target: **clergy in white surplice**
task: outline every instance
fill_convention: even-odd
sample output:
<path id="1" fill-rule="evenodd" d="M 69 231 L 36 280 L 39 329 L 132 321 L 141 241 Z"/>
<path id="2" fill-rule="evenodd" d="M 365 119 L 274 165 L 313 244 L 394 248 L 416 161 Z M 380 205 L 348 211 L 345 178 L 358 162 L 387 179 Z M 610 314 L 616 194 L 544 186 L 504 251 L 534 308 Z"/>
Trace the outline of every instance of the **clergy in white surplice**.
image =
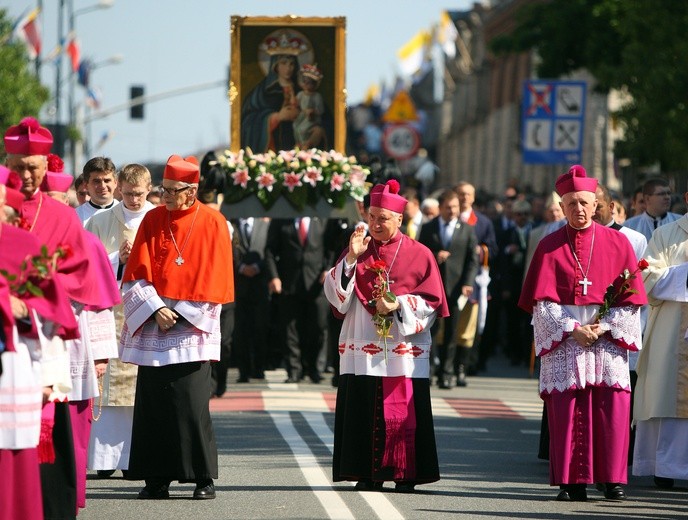
<path id="1" fill-rule="evenodd" d="M 557 179 L 556 186 L 568 222 L 565 226 L 542 239 L 535 252 L 526 277 L 519 304 L 522 309 L 532 313 L 536 355 L 540 357 L 540 394 L 546 405 L 550 435 L 550 484 L 561 486 L 557 501 L 587 501 L 586 484 L 605 483 L 604 496 L 615 501 L 627 498 L 621 484 L 627 483 L 627 454 L 629 441 L 630 397 L 629 351 L 638 351 L 641 345 L 640 306 L 647 302 L 634 252 L 627 238 L 615 230 L 591 221 L 597 205 L 595 194 L 597 179 L 587 177 L 584 167 L 576 165 Z M 601 310 L 606 301 L 608 312 Z M 625 273 L 627 286 L 620 275 Z M 613 283 L 612 297 L 608 288 Z"/>
<path id="2" fill-rule="evenodd" d="M 413 492 L 416 485 L 433 482 L 440 479 L 430 397 L 430 367 L 431 327 L 437 317 L 446 317 L 449 312 L 439 269 L 432 253 L 427 247 L 403 234 L 399 229 L 407 200 L 398 193 L 399 184 L 392 179 L 384 185 L 378 184 L 371 190 L 367 237 L 363 226 L 358 226 L 350 238 L 349 246 L 324 281 L 324 292 L 336 315 L 344 319 L 339 339 L 340 373 L 336 403 L 333 458 L 333 481 L 357 481 L 356 489 L 360 491 L 382 490 L 384 481 L 393 481 L 397 492 Z"/>
<path id="3" fill-rule="evenodd" d="M 636 475 L 654 475 L 656 484 L 660 487 L 672 487 L 675 479 L 688 479 L 688 277 L 688 216 L 683 216 L 678 220 L 658 228 L 653 234 L 645 255 L 649 267 L 644 278 L 644 283 L 649 299 L 650 310 L 644 338 L 644 348 L 640 355 L 637 367 L 638 379 L 635 396 L 634 419 L 637 428 L 632 473 Z"/>
<path id="4" fill-rule="evenodd" d="M 100 477 L 110 476 L 116 470 L 126 471 L 128 467 L 131 442 L 137 371 L 137 365 L 124 363 L 117 359 L 110 359 L 102 381 L 102 396 L 99 421 L 92 426 L 88 458 L 88 469 L 97 470 Z M 156 207 L 145 199 L 151 189 L 151 175 L 148 169 L 143 165 L 132 163 L 122 167 L 117 176 L 117 185 L 123 202 L 95 215 L 89 220 L 85 227 L 100 239 L 108 254 L 114 276 L 120 281 L 139 226 L 146 213 Z M 116 323 L 117 342 L 119 342 L 121 330 L 124 322 L 124 310 L 121 304 L 114 308 Z"/>

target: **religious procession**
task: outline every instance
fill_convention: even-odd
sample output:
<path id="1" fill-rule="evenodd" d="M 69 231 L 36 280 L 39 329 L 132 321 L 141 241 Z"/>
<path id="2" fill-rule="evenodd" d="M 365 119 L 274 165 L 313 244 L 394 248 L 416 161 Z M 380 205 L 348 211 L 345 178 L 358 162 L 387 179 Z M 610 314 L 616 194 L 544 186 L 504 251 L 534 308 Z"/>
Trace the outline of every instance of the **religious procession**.
<path id="1" fill-rule="evenodd" d="M 226 91 L 230 108 L 229 136 L 222 146 L 188 154 L 188 143 L 166 147 L 163 162 L 117 162 L 117 156 L 81 148 L 38 102 L 1 127 L 0 182 L 0 520 L 27 520 L 120 517 L 316 518 L 517 517 L 637 516 L 680 519 L 687 511 L 680 493 L 688 479 L 688 375 L 686 354 L 688 285 L 688 175 L 656 150 L 639 155 L 654 165 L 630 167 L 638 158 L 622 136 L 584 126 L 591 119 L 612 119 L 605 75 L 596 68 L 551 80 L 532 76 L 536 51 L 497 39 L 486 58 L 488 35 L 514 20 L 515 0 L 445 12 L 423 45 L 408 82 L 357 105 L 347 104 L 344 80 L 346 17 L 230 16 L 231 64 Z M 21 66 L 40 65 L 35 26 L 38 14 L 18 19 L 7 45 L 38 53 Z M 232 510 L 202 509 L 256 490 L 269 511 L 247 498 Z M 142 119 L 147 98 L 141 90 L 126 103 L 131 119 Z M 298 510 L 281 497 L 306 490 L 318 499 Z M 267 487 L 248 480 L 267 470 L 288 475 Z M 444 72 L 444 100 L 433 98 L 435 72 Z M 432 45 L 443 54 L 443 70 L 427 62 Z M 70 54 L 72 89 L 83 61 Z"/>

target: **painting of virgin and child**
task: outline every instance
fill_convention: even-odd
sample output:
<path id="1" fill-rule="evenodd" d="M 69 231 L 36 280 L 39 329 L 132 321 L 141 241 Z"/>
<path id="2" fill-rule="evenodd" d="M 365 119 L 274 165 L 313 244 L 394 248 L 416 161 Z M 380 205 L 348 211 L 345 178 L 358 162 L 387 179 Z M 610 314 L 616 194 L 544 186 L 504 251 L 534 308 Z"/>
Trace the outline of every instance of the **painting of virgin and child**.
<path id="1" fill-rule="evenodd" d="M 335 28 L 330 26 L 319 27 L 311 25 L 278 27 L 260 25 L 254 26 L 243 24 L 238 43 L 241 52 L 237 60 L 232 59 L 232 79 L 239 98 L 232 104 L 240 106 L 240 117 L 232 117 L 233 126 L 232 137 L 238 136 L 240 140 L 238 148 L 250 147 L 253 152 L 288 150 L 297 147 L 301 149 L 318 148 L 322 149 L 343 148 L 345 130 L 341 129 L 342 135 L 337 135 L 344 117 L 343 58 Z M 236 132 L 235 123 L 239 123 L 240 129 Z"/>

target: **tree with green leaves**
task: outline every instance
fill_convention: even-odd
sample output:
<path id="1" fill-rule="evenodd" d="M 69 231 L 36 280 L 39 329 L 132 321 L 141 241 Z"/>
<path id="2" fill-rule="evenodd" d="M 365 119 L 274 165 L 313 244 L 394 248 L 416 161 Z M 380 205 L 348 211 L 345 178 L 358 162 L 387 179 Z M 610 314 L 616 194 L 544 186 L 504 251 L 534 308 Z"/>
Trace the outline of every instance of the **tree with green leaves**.
<path id="1" fill-rule="evenodd" d="M 37 117 L 42 106 L 49 98 L 49 90 L 43 86 L 30 69 L 30 62 L 23 42 L 12 42 L 12 23 L 6 9 L 0 9 L 0 100 L 0 131 L 3 131 L 11 125 L 16 124 L 24 117 L 29 116 Z M 0 143 L 0 156 L 4 155 L 4 144 Z"/>
<path id="2" fill-rule="evenodd" d="M 630 101 L 613 115 L 615 121 L 625 129 L 625 139 L 617 144 L 616 156 L 631 159 L 633 166 L 647 166 L 658 162 L 663 171 L 687 170 L 688 165 L 688 40 L 685 35 L 688 24 L 688 2 L 671 0 L 550 0 L 526 5 L 519 10 L 516 29 L 510 34 L 496 38 L 491 42 L 491 50 L 498 54 L 535 50 L 540 58 L 536 73 L 543 78 L 556 78 L 580 69 L 587 69 L 598 81 L 597 89 L 604 92 L 617 88 L 630 94 Z"/>

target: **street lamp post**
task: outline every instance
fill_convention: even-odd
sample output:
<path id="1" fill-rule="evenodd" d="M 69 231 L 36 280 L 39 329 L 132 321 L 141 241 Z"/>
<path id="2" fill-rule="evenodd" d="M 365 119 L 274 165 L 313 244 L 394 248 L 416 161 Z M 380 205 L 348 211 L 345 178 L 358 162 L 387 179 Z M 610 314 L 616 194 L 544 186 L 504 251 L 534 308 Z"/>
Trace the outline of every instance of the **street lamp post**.
<path id="1" fill-rule="evenodd" d="M 79 9 L 74 10 L 74 0 L 69 0 L 68 10 L 69 30 L 68 34 L 73 38 L 75 37 L 76 22 L 76 18 L 84 14 L 98 10 L 110 8 L 114 5 L 114 0 L 101 0 L 96 4 Z M 69 82 L 69 96 L 68 100 L 69 106 L 69 125 L 70 131 L 74 132 L 76 117 L 75 103 L 74 101 L 76 82 L 76 73 L 72 67 L 70 67 Z M 78 175 L 79 164 L 77 164 L 76 140 L 73 135 L 69 140 L 70 142 L 70 151 L 72 167 L 75 176 Z"/>

